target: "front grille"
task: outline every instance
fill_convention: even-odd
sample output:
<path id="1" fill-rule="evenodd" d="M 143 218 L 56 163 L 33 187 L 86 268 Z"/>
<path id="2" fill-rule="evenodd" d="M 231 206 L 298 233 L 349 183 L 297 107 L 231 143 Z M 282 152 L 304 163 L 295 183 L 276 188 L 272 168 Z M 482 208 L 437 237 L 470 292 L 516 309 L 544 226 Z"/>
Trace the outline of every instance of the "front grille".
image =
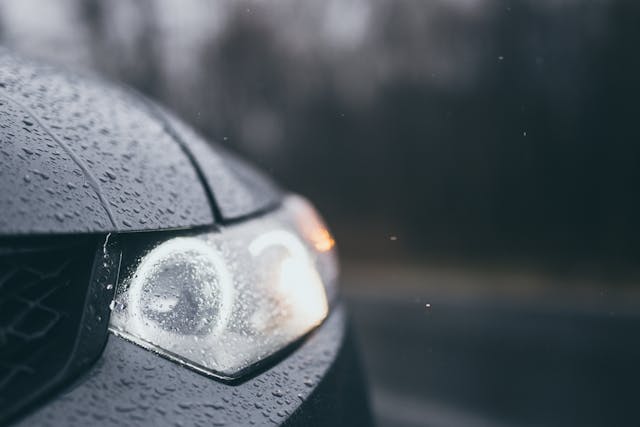
<path id="1" fill-rule="evenodd" d="M 64 377 L 80 332 L 96 247 L 96 240 L 88 238 L 70 240 L 71 239 L 31 239 L 27 242 L 0 243 L 0 421 L 41 395 Z"/>

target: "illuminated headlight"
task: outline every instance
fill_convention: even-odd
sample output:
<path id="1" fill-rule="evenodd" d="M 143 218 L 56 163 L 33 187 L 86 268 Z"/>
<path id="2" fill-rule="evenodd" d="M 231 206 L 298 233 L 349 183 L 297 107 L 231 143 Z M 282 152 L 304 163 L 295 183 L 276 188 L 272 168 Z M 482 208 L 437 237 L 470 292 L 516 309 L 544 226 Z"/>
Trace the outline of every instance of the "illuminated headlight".
<path id="1" fill-rule="evenodd" d="M 130 258 L 124 279 L 120 281 L 113 303 L 110 328 L 114 333 L 204 373 L 226 379 L 236 378 L 254 365 L 296 341 L 321 323 L 327 317 L 330 297 L 335 293 L 337 269 L 333 247 L 334 241 L 319 217 L 304 199 L 290 195 L 277 212 L 207 232 L 175 234 L 167 239 L 155 241 Z"/>

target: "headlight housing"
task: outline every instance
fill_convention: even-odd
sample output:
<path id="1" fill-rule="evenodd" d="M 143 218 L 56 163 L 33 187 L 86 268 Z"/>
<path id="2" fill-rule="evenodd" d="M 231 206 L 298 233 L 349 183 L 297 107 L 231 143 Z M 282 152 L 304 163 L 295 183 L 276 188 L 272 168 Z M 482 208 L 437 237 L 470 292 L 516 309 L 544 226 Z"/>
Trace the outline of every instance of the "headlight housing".
<path id="1" fill-rule="evenodd" d="M 125 257 L 126 273 L 118 285 L 112 308 L 110 328 L 114 333 L 208 375 L 226 379 L 235 379 L 252 367 L 300 338 L 322 322 L 328 314 L 329 302 L 336 290 L 337 268 L 332 238 L 322 221 L 308 202 L 298 196 L 288 196 L 277 211 L 241 223 L 200 232 L 174 233 L 168 238 L 153 241 Z"/>

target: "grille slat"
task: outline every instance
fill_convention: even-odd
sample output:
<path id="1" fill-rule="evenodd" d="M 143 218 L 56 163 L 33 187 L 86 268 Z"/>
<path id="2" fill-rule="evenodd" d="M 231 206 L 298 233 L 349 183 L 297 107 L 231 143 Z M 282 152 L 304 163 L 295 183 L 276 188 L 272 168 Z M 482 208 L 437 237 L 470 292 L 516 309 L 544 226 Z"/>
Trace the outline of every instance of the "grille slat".
<path id="1" fill-rule="evenodd" d="M 73 354 L 73 349 L 79 335 L 81 321 L 90 280 L 96 240 L 81 239 L 74 243 L 65 238 L 63 244 L 52 244 L 49 239 L 46 246 L 33 239 L 28 244 L 23 243 L 0 246 L 0 420 L 9 412 L 23 406 L 58 380 Z"/>

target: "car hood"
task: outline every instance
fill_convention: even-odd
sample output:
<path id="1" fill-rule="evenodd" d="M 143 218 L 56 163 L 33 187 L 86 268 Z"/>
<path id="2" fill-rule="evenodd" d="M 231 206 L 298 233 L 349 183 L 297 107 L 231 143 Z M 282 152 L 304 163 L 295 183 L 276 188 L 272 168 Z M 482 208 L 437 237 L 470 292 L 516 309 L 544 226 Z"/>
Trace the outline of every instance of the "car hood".
<path id="1" fill-rule="evenodd" d="M 124 232 L 197 227 L 238 219 L 274 207 L 280 199 L 280 192 L 270 180 L 234 156 L 208 142 L 170 113 L 133 92 L 90 76 L 82 76 L 19 57 L 5 50 L 0 50 L 0 236 L 28 234 Z"/>

